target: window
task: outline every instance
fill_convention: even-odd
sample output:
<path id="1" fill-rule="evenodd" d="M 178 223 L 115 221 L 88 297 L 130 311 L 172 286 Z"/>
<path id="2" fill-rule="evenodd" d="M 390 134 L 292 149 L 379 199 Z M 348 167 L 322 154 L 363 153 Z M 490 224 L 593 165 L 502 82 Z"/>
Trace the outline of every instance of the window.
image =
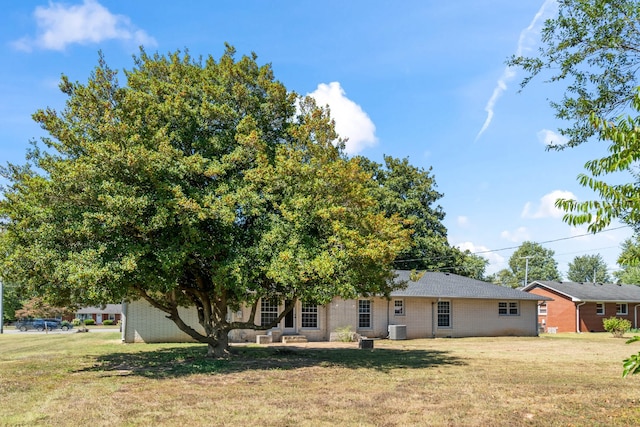
<path id="1" fill-rule="evenodd" d="M 437 306 L 437 315 L 438 327 L 444 327 L 446 328 L 451 327 L 451 303 L 448 301 L 438 301 Z"/>
<path id="2" fill-rule="evenodd" d="M 519 303 L 517 302 L 499 302 L 499 315 L 504 316 L 515 316 L 519 315 Z"/>
<path id="3" fill-rule="evenodd" d="M 358 326 L 360 328 L 371 328 L 371 300 L 359 300 L 359 308 L 358 315 L 359 313 Z"/>
<path id="4" fill-rule="evenodd" d="M 394 300 L 394 315 L 397 316 L 404 316 L 405 312 L 404 311 L 404 301 L 402 300 Z"/>
<path id="5" fill-rule="evenodd" d="M 617 303 L 616 306 L 616 314 L 619 315 L 626 315 L 628 314 L 627 305 L 626 303 Z"/>
<path id="6" fill-rule="evenodd" d="M 538 305 L 538 315 L 547 315 L 547 304 L 545 303 L 540 303 L 542 304 Z"/>
<path id="7" fill-rule="evenodd" d="M 274 300 L 270 300 L 262 299 L 261 302 L 261 325 L 268 325 L 274 321 L 278 316 L 278 301 Z"/>
<path id="8" fill-rule="evenodd" d="M 306 328 L 318 328 L 318 306 L 314 304 L 304 303 L 303 301 L 301 312 L 301 327 Z"/>
<path id="9" fill-rule="evenodd" d="M 596 314 L 599 315 L 605 315 L 605 304 L 601 302 L 597 302 L 599 303 L 596 303 Z"/>

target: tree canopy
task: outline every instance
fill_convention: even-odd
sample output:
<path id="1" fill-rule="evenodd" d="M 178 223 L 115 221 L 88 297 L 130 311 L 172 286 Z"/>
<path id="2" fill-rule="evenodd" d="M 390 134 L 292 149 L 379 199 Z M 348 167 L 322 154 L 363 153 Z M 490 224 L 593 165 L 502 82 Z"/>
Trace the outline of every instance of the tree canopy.
<path id="1" fill-rule="evenodd" d="M 553 280 L 560 280 L 561 276 L 557 267 L 557 263 L 554 258 L 555 252 L 542 246 L 535 242 L 525 241 L 514 252 L 508 261 L 509 269 L 504 269 L 493 275 L 490 279 L 492 282 L 502 286 L 515 287 L 523 286 L 536 280 L 552 281 Z"/>
<path id="2" fill-rule="evenodd" d="M 377 198 L 387 215 L 398 215 L 406 220 L 403 227 L 411 232 L 412 245 L 399 254 L 394 263 L 397 269 L 410 270 L 446 271 L 483 280 L 488 261 L 484 258 L 450 246 L 447 237 L 447 230 L 443 223 L 445 215 L 443 208 L 436 203 L 444 196 L 436 190 L 437 186 L 431 168 L 425 169 L 411 165 L 408 159 L 398 159 L 391 156 L 384 156 L 384 164 L 380 164 L 363 157 L 358 158 L 361 166 L 371 173 L 377 186 Z"/>
<path id="3" fill-rule="evenodd" d="M 613 273 L 619 283 L 625 284 L 640 285 L 640 239 L 637 234 L 632 238 L 626 239 L 621 246 L 622 251 L 618 259 L 618 263 L 621 268 Z"/>
<path id="4" fill-rule="evenodd" d="M 576 256 L 568 265 L 567 279 L 576 282 L 591 282 L 608 283 L 611 281 L 611 277 L 608 272 L 608 266 L 600 254 L 590 255 Z"/>
<path id="5" fill-rule="evenodd" d="M 33 115 L 48 135 L 28 153 L 27 165 L 7 165 L 1 172 L 9 183 L 0 204 L 3 231 L 0 244 L 7 257 L 0 262 L 5 279 L 32 291 L 54 306 L 93 305 L 115 300 L 142 298 L 165 313 L 183 331 L 200 342 L 207 343 L 210 355 L 226 355 L 230 329 L 267 329 L 278 323 L 298 299 L 323 304 L 338 296 L 350 299 L 359 295 L 388 295 L 392 288 L 392 261 L 409 246 L 409 234 L 400 215 L 387 215 L 379 205 L 373 180 L 355 159 L 348 159 L 327 111 L 289 91 L 275 79 L 270 65 L 258 65 L 256 54 L 236 60 L 234 48 L 228 46 L 221 58 L 194 59 L 186 52 L 148 55 L 143 49 L 134 60 L 134 68 L 125 72 L 126 86 L 120 86 L 116 74 L 102 57 L 85 85 L 62 76 L 60 88 L 68 97 L 65 110 L 42 109 Z M 261 298 L 292 301 L 269 326 L 255 323 L 256 308 Z M 185 323 L 178 313 L 178 306 L 196 306 L 201 329 Z M 228 321 L 227 310 L 243 305 L 252 307 L 249 321 Z"/>
<path id="6" fill-rule="evenodd" d="M 637 70 L 640 65 L 640 28 L 637 24 L 640 20 L 640 4 L 635 0 L 558 0 L 558 15 L 546 21 L 542 31 L 542 45 L 535 56 L 512 56 L 507 63 L 511 66 L 521 68 L 528 74 L 521 83 L 524 88 L 534 77 L 541 76 L 554 85 L 563 85 L 565 89 L 562 99 L 549 101 L 558 118 L 568 121 L 571 125 L 560 132 L 568 138 L 567 144 L 556 144 L 551 147 L 562 148 L 578 145 L 595 134 L 590 118 L 593 114 L 609 120 L 618 116 L 632 103 L 635 89 L 638 85 Z"/>

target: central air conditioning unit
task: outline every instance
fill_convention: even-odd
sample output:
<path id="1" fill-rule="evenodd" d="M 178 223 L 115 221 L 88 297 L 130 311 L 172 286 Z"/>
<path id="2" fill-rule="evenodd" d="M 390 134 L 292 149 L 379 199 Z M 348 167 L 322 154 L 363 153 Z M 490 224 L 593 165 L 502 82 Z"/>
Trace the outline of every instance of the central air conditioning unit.
<path id="1" fill-rule="evenodd" d="M 389 339 L 394 340 L 402 340 L 406 339 L 406 325 L 389 325 L 388 328 Z"/>

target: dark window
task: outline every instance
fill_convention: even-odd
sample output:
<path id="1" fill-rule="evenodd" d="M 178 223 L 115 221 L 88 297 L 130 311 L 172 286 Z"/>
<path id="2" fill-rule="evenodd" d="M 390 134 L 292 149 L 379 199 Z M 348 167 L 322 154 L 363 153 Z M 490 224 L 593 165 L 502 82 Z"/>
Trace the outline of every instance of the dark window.
<path id="1" fill-rule="evenodd" d="M 359 313 L 358 328 L 371 328 L 371 300 L 359 300 Z"/>
<path id="2" fill-rule="evenodd" d="M 404 309 L 404 301 L 402 300 L 394 300 L 394 315 L 397 316 L 402 316 L 405 314 Z"/>
<path id="3" fill-rule="evenodd" d="M 617 315 L 627 315 L 628 313 L 628 308 L 626 303 L 617 303 L 616 305 L 616 309 Z"/>
<path id="4" fill-rule="evenodd" d="M 318 328 L 318 307 L 317 305 L 305 303 L 303 301 L 302 306 L 301 317 L 302 315 L 301 326 L 304 328 Z"/>
<path id="5" fill-rule="evenodd" d="M 437 313 L 438 327 L 451 327 L 451 303 L 448 301 L 439 301 L 437 304 Z"/>
<path id="6" fill-rule="evenodd" d="M 278 301 L 274 300 L 269 300 L 261 299 L 261 325 L 268 325 L 272 323 L 278 316 Z"/>
<path id="7" fill-rule="evenodd" d="M 515 316 L 519 315 L 519 303 L 517 302 L 499 302 L 499 315 L 504 316 Z"/>

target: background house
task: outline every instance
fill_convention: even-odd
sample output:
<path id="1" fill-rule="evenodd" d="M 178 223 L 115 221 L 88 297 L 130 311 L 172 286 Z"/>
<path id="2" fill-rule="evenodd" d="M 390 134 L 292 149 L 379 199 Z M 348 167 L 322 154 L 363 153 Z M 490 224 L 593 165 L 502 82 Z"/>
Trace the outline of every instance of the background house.
<path id="1" fill-rule="evenodd" d="M 96 324 L 102 324 L 104 320 L 112 320 L 114 324 L 121 320 L 122 314 L 122 304 L 106 304 L 105 306 L 83 307 L 77 310 L 68 320 L 72 320 L 76 318 L 81 320 L 92 319 L 94 320 Z"/>
<path id="2" fill-rule="evenodd" d="M 522 289 L 526 292 L 551 298 L 553 300 L 540 303 L 538 314 L 538 322 L 545 331 L 558 332 L 604 332 L 603 319 L 611 317 L 617 317 L 630 320 L 633 328 L 638 328 L 638 307 L 640 307 L 640 286 L 604 283 L 561 282 L 553 281 L 534 281 Z"/>
<path id="3" fill-rule="evenodd" d="M 349 327 L 360 335 L 368 337 L 387 337 L 390 329 L 399 331 L 403 338 L 455 337 L 516 335 L 521 336 L 534 336 L 538 335 L 537 318 L 537 301 L 547 301 L 547 297 L 512 289 L 449 273 L 428 272 L 413 281 L 409 271 L 397 271 L 397 281 L 406 283 L 406 288 L 392 292 L 390 299 L 374 297 L 351 300 L 335 299 L 329 304 L 321 306 L 298 301 L 294 309 L 278 326 L 268 331 L 276 342 L 282 335 L 303 335 L 310 341 L 325 341 L 330 339 L 331 333 L 340 328 Z M 192 340 L 166 318 L 165 314 L 141 300 L 123 304 L 123 341 L 128 342 L 182 342 Z M 284 306 L 284 301 L 260 301 L 257 321 L 266 323 L 274 319 Z M 258 335 L 266 331 L 236 330 L 230 333 L 230 341 L 235 342 L 246 342 L 255 341 Z M 187 323 L 201 330 L 194 309 L 181 309 L 180 313 Z M 249 313 L 248 308 L 229 313 L 231 321 L 247 320 Z"/>

